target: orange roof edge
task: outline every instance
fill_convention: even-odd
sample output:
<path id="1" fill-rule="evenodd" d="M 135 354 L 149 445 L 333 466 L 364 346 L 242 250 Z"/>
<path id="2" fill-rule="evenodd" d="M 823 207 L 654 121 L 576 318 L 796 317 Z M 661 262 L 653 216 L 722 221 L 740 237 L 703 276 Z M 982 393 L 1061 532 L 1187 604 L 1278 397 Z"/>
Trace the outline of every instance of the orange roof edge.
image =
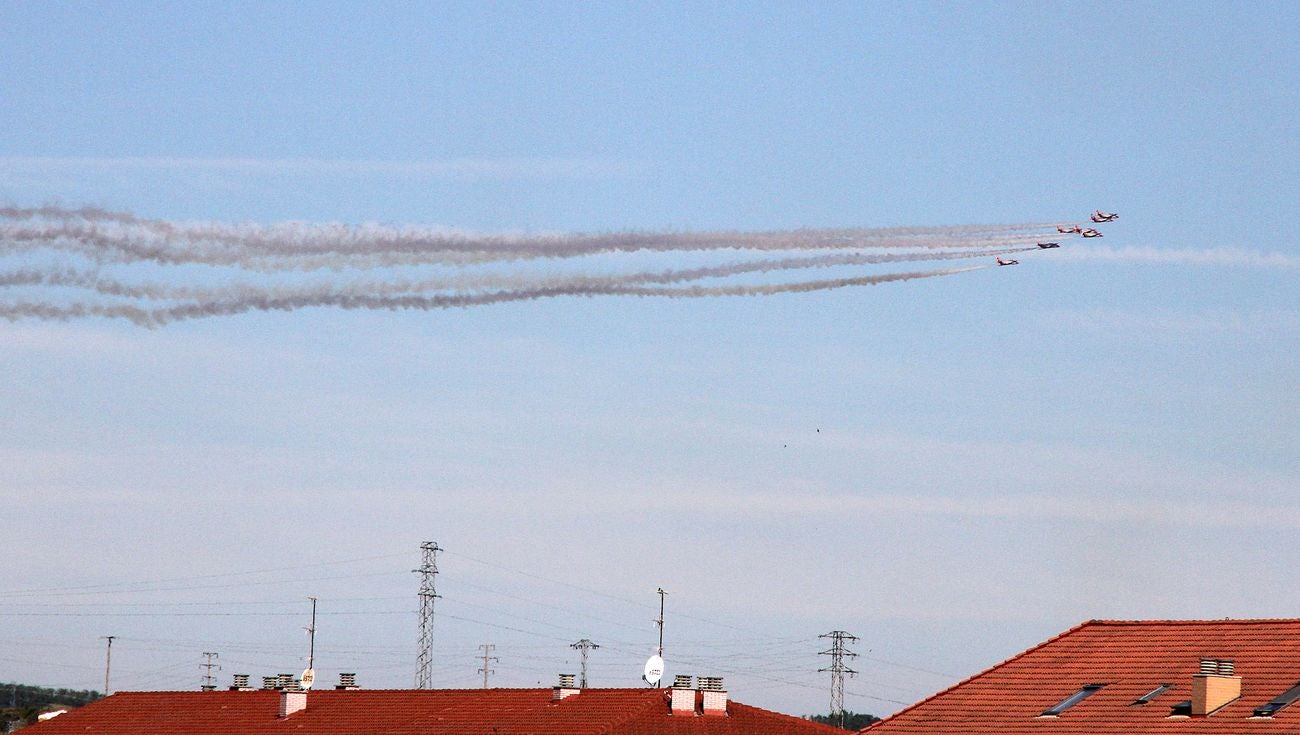
<path id="1" fill-rule="evenodd" d="M 1003 660 L 957 682 L 905 708 L 871 724 L 858 732 L 866 732 L 891 720 L 901 716 L 957 688 L 998 668 L 1023 657 L 1088 627 L 1116 622 L 1097 619 L 1091 619 L 1083 622 L 1035 645 L 1015 655 Z"/>

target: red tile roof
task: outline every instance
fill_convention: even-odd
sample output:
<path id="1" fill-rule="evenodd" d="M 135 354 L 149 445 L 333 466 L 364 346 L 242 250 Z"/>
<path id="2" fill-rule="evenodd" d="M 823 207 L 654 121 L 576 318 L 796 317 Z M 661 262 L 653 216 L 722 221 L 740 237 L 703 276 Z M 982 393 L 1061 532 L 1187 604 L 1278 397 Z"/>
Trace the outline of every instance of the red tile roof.
<path id="1" fill-rule="evenodd" d="M 830 727 L 730 701 L 727 716 L 672 716 L 665 689 L 588 689 L 559 701 L 552 701 L 552 689 L 487 689 L 479 690 L 325 690 L 309 692 L 306 710 L 278 718 L 280 692 L 268 690 L 195 692 L 121 692 L 23 731 L 32 735 L 298 735 L 824 735 L 843 732 Z"/>
<path id="2" fill-rule="evenodd" d="M 1193 733 L 1203 735 L 1300 733 L 1300 702 L 1281 710 L 1273 718 L 1252 718 L 1253 710 L 1300 682 L 1300 620 L 1140 621 L 1094 621 L 1082 624 L 861 731 L 870 735 L 1017 735 L 1031 733 L 1049 735 L 1141 735 L 1147 733 Z M 1170 718 L 1172 706 L 1191 698 L 1191 685 L 1202 657 L 1235 661 L 1235 675 L 1242 677 L 1241 696 L 1208 716 Z M 1042 713 L 1090 683 L 1106 686 L 1056 717 L 1039 717 Z M 1163 683 L 1175 686 L 1148 704 L 1135 706 L 1133 702 Z"/>

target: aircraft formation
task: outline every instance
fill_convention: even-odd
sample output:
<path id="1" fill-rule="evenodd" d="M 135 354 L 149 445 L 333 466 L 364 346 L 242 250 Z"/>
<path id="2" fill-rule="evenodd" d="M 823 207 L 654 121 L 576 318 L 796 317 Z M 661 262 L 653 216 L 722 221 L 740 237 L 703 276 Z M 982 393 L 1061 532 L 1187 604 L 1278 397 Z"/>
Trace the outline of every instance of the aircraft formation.
<path id="1" fill-rule="evenodd" d="M 1077 224 L 1056 226 L 1057 232 L 1061 234 L 1078 234 L 1085 238 L 1096 238 L 1104 236 L 1101 232 L 1094 228 L 1084 228 Z M 1118 213 L 1107 213 L 1097 209 L 1090 216 L 1090 220 L 1094 223 L 1107 223 L 1115 221 L 1119 217 Z M 1041 249 L 1051 249 L 1061 247 L 1059 242 L 1037 242 L 1037 247 Z M 1019 261 L 1012 259 L 1003 259 L 999 257 L 995 259 L 998 266 L 1018 265 Z"/>

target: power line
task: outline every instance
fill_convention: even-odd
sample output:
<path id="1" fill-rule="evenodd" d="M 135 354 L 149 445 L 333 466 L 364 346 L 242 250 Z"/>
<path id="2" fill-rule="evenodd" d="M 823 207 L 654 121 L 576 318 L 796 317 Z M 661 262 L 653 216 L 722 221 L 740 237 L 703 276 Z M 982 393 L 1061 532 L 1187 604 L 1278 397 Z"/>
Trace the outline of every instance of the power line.
<path id="1" fill-rule="evenodd" d="M 157 584 L 170 582 L 243 576 L 301 569 L 325 567 L 372 560 L 392 558 L 397 555 L 390 554 L 283 567 L 270 568 L 238 572 L 202 575 L 195 575 L 129 582 L 117 582 L 75 586 L 36 588 L 0 591 L 0 596 L 13 596 L 46 593 L 57 593 L 80 590 L 91 590 L 109 587 L 128 588 L 136 586 Z M 137 592 L 158 590 L 127 590 Z"/>

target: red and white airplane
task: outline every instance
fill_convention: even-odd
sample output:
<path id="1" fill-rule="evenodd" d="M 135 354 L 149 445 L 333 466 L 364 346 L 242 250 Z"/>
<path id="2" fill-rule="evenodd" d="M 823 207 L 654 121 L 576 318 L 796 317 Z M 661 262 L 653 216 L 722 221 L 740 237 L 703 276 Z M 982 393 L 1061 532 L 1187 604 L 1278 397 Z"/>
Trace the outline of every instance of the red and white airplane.
<path id="1" fill-rule="evenodd" d="M 1020 263 L 1016 260 L 1012 259 L 1004 260 L 999 257 L 996 260 L 998 266 L 1018 265 Z"/>
<path id="2" fill-rule="evenodd" d="M 1092 228 L 1088 228 L 1081 231 L 1081 235 L 1085 238 L 1094 238 L 1104 236 L 1100 232 Z"/>
<path id="3" fill-rule="evenodd" d="M 1080 233 L 1084 230 L 1078 225 L 1072 225 L 1068 227 L 1064 226 L 1057 226 L 1058 233 L 1066 234 L 1075 233 Z"/>
<path id="4" fill-rule="evenodd" d="M 1090 217 L 1092 222 L 1097 223 L 1111 222 L 1118 218 L 1118 213 L 1106 213 L 1096 210 Z"/>
<path id="5" fill-rule="evenodd" d="M 1053 242 L 1040 242 L 1036 243 L 1038 248 L 1043 249 L 1056 248 L 1060 247 L 1059 243 Z"/>

